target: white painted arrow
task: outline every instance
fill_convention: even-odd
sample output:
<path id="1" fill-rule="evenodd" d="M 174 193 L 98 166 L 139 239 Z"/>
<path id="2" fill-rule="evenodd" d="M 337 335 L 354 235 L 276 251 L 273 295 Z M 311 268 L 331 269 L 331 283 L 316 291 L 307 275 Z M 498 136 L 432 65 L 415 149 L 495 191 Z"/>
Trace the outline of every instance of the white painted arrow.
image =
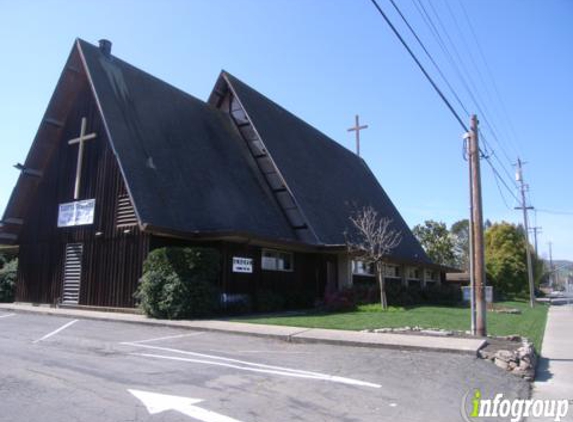
<path id="1" fill-rule="evenodd" d="M 129 389 L 128 391 L 142 402 L 145 406 L 150 414 L 155 414 L 170 410 L 174 410 L 197 420 L 205 422 L 241 422 L 237 420 L 196 406 L 195 404 L 202 402 L 202 399 L 189 398 L 185 397 L 168 395 L 137 390 L 133 390 Z"/>

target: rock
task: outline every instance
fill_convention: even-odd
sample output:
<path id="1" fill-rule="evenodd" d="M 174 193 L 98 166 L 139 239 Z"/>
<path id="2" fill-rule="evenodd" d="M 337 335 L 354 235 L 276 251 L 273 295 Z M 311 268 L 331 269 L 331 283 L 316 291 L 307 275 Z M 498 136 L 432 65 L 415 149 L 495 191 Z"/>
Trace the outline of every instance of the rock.
<path id="1" fill-rule="evenodd" d="M 425 329 L 427 330 L 422 330 L 421 333 L 437 336 L 452 336 L 453 334 L 453 332 L 445 330 L 441 330 Z"/>
<path id="2" fill-rule="evenodd" d="M 483 359 L 491 359 L 495 357 L 494 354 L 494 353 L 486 351 L 487 350 L 481 349 L 483 350 L 479 350 L 479 357 Z"/>
<path id="3" fill-rule="evenodd" d="M 532 367 L 531 363 L 525 360 L 521 360 L 519 364 L 519 369 L 522 370 L 528 370 Z"/>
<path id="4" fill-rule="evenodd" d="M 509 370 L 513 370 L 518 367 L 518 364 L 514 361 L 510 361 L 508 364 L 508 368 Z"/>
<path id="5" fill-rule="evenodd" d="M 509 336 L 505 336 L 504 339 L 511 341 L 522 341 L 521 336 L 517 335 L 507 335 Z"/>
<path id="6" fill-rule="evenodd" d="M 495 365 L 504 370 L 508 370 L 508 362 L 507 362 L 496 357 L 494 360 Z"/>
<path id="7" fill-rule="evenodd" d="M 506 350 L 498 350 L 495 354 L 496 361 L 499 360 L 503 361 L 507 363 L 513 360 L 515 360 L 515 356 L 513 352 Z"/>

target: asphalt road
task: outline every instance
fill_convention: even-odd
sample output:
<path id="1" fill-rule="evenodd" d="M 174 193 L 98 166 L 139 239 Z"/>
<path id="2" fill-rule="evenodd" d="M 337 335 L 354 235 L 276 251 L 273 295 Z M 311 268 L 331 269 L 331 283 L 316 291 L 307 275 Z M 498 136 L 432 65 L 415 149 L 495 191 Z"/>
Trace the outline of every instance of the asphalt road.
<path id="1" fill-rule="evenodd" d="M 259 421 L 454 421 L 461 420 L 460 408 L 465 394 L 479 388 L 484 396 L 502 392 L 507 398 L 527 398 L 529 386 L 518 378 L 504 373 L 490 363 L 464 355 L 390 350 L 315 344 L 295 344 L 261 338 L 120 323 L 115 323 L 37 315 L 0 313 L 0 421 L 90 422 L 101 421 L 204 421 L 208 422 Z"/>

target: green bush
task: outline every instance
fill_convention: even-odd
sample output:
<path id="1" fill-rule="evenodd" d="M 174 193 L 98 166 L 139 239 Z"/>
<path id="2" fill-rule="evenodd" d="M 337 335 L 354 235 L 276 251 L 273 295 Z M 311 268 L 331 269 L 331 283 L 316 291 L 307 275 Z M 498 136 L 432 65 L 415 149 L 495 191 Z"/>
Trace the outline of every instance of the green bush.
<path id="1" fill-rule="evenodd" d="M 429 284 L 422 292 L 424 298 L 424 302 L 429 304 L 436 305 L 455 306 L 462 302 L 462 292 L 459 287 L 447 284 L 437 284 L 435 285 Z"/>
<path id="2" fill-rule="evenodd" d="M 256 292 L 256 310 L 259 312 L 276 312 L 281 311 L 285 309 L 285 299 L 283 295 L 274 291 L 265 289 L 261 289 Z"/>
<path id="3" fill-rule="evenodd" d="M 391 282 L 386 282 L 386 291 L 388 304 L 391 306 L 412 306 L 424 304 L 454 306 L 460 303 L 462 299 L 462 293 L 459 287 L 446 284 L 439 284 L 433 285 L 429 282 L 424 289 L 419 285 L 415 285 L 405 286 L 398 282 Z M 354 285 L 354 290 L 356 295 L 356 299 L 359 304 L 371 304 L 380 303 L 379 289 L 377 283 L 362 283 Z"/>
<path id="4" fill-rule="evenodd" d="M 292 290 L 284 294 L 283 293 L 284 301 L 284 305 L 285 309 L 292 310 L 305 309 L 312 308 L 314 305 L 315 297 L 313 292 L 303 289 L 299 290 Z"/>
<path id="5" fill-rule="evenodd" d="M 202 317 L 216 313 L 220 308 L 220 291 L 217 285 L 220 272 L 220 261 L 218 252 L 212 249 L 204 248 L 161 248 L 151 252 L 143 265 L 143 274 L 135 296 L 139 303 L 139 306 L 146 315 L 157 318 L 179 319 L 197 317 Z"/>
<path id="6" fill-rule="evenodd" d="M 349 288 L 334 292 L 326 296 L 325 303 L 325 310 L 332 312 L 346 312 L 355 311 L 357 308 L 357 304 L 355 292 L 353 288 Z"/>
<path id="7" fill-rule="evenodd" d="M 245 294 L 243 295 L 235 295 L 241 297 L 236 297 L 231 300 L 225 301 L 222 306 L 224 312 L 228 315 L 241 315 L 248 314 L 253 312 L 253 306 L 252 299 L 250 295 Z"/>
<path id="8" fill-rule="evenodd" d="M 6 263 L 0 270 L 0 302 L 13 302 L 15 297 L 15 287 L 17 278 L 18 260 L 14 259 Z"/>

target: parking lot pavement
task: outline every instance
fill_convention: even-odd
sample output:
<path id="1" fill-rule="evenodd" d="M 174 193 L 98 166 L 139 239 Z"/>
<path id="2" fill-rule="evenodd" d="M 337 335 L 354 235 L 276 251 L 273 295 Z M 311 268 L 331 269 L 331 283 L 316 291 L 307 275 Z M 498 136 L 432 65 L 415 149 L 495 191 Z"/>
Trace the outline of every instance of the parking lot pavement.
<path id="1" fill-rule="evenodd" d="M 478 388 L 485 394 L 502 393 L 508 397 L 527 397 L 529 389 L 528 384 L 504 373 L 490 363 L 464 355 L 444 353 L 405 351 L 319 344 L 300 344 L 268 339 L 227 334 L 48 316 L 0 312 L 0 420 L 5 421 L 205 421 L 209 422 L 258 421 L 372 421 L 399 420 L 404 421 L 459 420 L 461 403 L 465 394 Z"/>

